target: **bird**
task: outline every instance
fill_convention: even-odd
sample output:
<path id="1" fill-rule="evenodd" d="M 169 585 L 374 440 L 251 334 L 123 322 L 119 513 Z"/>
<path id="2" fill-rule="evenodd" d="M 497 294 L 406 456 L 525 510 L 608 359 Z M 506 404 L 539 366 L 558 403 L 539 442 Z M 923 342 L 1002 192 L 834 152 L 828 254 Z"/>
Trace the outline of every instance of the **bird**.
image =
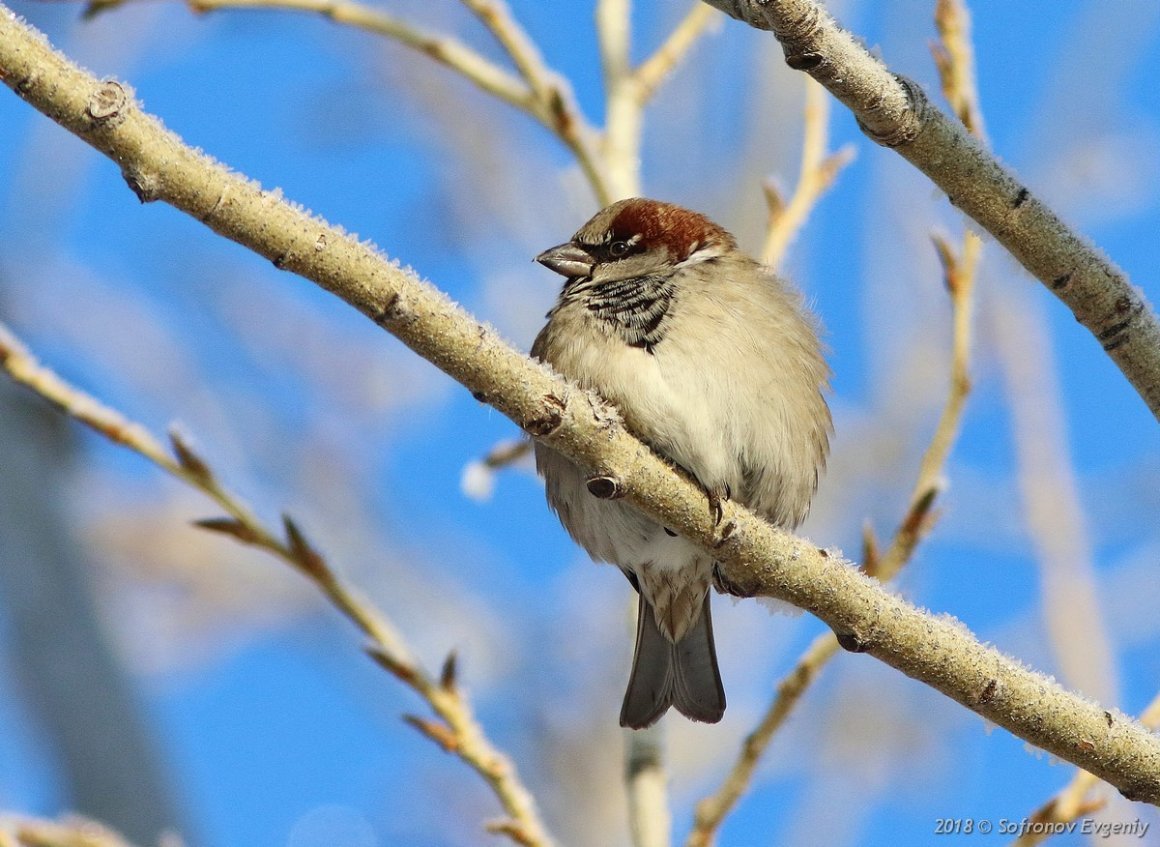
<path id="1" fill-rule="evenodd" d="M 743 252 L 729 232 L 700 213 L 667 202 L 637 197 L 615 202 L 597 213 L 566 242 L 541 253 L 535 260 L 565 278 L 560 294 L 530 354 L 585 390 L 593 391 L 617 408 L 627 428 L 661 457 L 684 470 L 704 488 L 720 521 L 720 502 L 733 499 L 779 527 L 793 529 L 805 518 L 828 454 L 832 423 L 827 401 L 830 373 L 819 338 L 819 325 L 797 289 Z M 593 559 L 618 566 L 639 596 L 633 661 L 620 715 L 620 726 L 641 729 L 654 724 L 672 706 L 691 720 L 716 724 L 724 715 L 726 700 L 714 643 L 709 601 L 716 563 L 708 552 L 621 500 L 596 498 L 587 486 L 588 474 L 552 447 L 535 442 L 535 458 L 549 505 L 570 535 Z"/>

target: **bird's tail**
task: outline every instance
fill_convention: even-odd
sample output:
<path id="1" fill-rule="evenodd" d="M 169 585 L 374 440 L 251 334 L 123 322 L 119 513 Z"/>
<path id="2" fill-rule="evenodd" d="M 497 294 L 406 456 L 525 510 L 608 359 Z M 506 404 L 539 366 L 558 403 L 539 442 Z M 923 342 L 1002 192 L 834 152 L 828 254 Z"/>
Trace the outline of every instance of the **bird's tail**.
<path id="1" fill-rule="evenodd" d="M 706 592 L 701 613 L 693 625 L 678 642 L 671 641 L 659 630 L 653 608 L 641 593 L 639 599 L 637 633 L 632 669 L 620 716 L 620 726 L 642 729 L 654 723 L 672 706 L 691 720 L 714 723 L 721 719 L 726 703 L 715 651 L 710 612 L 710 594 Z"/>

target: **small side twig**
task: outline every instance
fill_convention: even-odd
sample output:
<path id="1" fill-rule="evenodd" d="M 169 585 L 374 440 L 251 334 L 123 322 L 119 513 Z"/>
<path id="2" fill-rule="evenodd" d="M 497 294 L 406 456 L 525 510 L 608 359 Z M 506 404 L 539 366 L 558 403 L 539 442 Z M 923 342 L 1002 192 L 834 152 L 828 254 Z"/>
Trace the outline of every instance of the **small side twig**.
<path id="1" fill-rule="evenodd" d="M 935 23 L 940 38 L 930 46 L 940 78 L 942 91 L 953 111 L 967 130 L 978 139 L 986 141 L 986 135 L 982 112 L 979 106 L 974 56 L 971 38 L 971 20 L 968 8 L 962 0 L 936 0 Z"/>
<path id="2" fill-rule="evenodd" d="M 474 13 L 506 52 L 534 95 L 534 106 L 528 111 L 564 143 L 576 159 L 602 207 L 615 200 L 604 166 L 597 153 L 595 135 L 575 100 L 570 87 L 562 77 L 549 68 L 535 42 L 517 21 L 504 0 L 461 0 L 464 6 Z"/>
<path id="3" fill-rule="evenodd" d="M 5 326 L 0 323 L 0 366 L 10 377 L 104 437 L 145 457 L 167 473 L 211 498 L 229 516 L 196 521 L 197 527 L 229 536 L 242 543 L 266 550 L 311 580 L 330 602 L 368 638 L 371 657 L 426 700 L 439 720 L 415 719 L 407 721 L 465 762 L 484 778 L 521 835 L 516 843 L 547 846 L 551 843 L 528 790 L 522 785 L 513 763 L 493 746 L 474 717 L 470 705 L 456 685 L 454 660 L 449 660 L 437 678 L 422 668 L 398 631 L 382 612 L 341 580 L 292 519 L 284 516 L 282 534 L 269 529 L 238 496 L 225 486 L 203 458 L 176 432 L 171 433 L 172 454 L 149 430 L 69 384 L 39 362 Z"/>
<path id="4" fill-rule="evenodd" d="M 429 32 L 405 20 L 354 0 L 188 0 L 189 9 L 200 14 L 225 9 L 257 9 L 310 12 L 322 15 L 335 23 L 352 27 L 392 39 L 423 54 L 457 72 L 483 90 L 516 107 L 527 111 L 533 108 L 534 95 L 525 83 L 460 40 L 446 34 Z"/>
<path id="5" fill-rule="evenodd" d="M 765 186 L 769 217 L 765 242 L 761 254 L 762 263 L 775 268 L 779 266 L 788 247 L 803 226 L 822 195 L 830 188 L 840 171 L 855 158 L 855 150 L 852 145 L 846 145 L 834 153 L 827 153 L 829 113 L 829 98 L 821 86 L 807 78 L 806 82 L 801 162 L 798 180 L 791 198 L 787 202 L 779 191 L 771 182 Z"/>
<path id="6" fill-rule="evenodd" d="M 638 65 L 633 73 L 636 96 L 642 107 L 649 101 L 661 85 L 676 69 L 687 56 L 698 40 L 710 30 L 711 26 L 720 22 L 723 18 L 718 11 L 703 3 L 696 2 L 663 42 L 648 58 Z"/>

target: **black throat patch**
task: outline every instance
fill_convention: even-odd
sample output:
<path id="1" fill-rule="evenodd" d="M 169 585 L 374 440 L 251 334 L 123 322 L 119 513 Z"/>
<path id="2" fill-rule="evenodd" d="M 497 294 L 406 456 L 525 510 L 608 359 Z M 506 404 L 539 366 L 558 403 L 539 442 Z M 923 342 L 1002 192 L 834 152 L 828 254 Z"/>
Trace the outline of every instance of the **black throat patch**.
<path id="1" fill-rule="evenodd" d="M 651 354 L 665 336 L 669 314 L 675 298 L 675 288 L 666 276 L 647 276 L 609 282 L 590 287 L 584 286 L 576 293 L 590 312 L 606 323 L 630 346 L 644 349 Z"/>

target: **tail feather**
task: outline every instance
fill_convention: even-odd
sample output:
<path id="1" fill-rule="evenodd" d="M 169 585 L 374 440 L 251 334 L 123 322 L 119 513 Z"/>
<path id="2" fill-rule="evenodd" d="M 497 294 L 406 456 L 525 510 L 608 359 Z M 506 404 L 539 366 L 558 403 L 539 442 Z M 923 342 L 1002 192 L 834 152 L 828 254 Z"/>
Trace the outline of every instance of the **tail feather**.
<path id="1" fill-rule="evenodd" d="M 641 593 L 639 601 L 637 633 L 633 665 L 620 716 L 620 725 L 638 730 L 652 725 L 672 706 L 691 720 L 714 723 L 720 720 L 725 709 L 725 696 L 716 658 L 709 607 L 710 598 L 707 592 L 701 614 L 694 625 L 679 642 L 674 643 L 664 636 L 658 627 L 652 607 Z"/>
<path id="2" fill-rule="evenodd" d="M 672 646 L 675 658 L 674 691 L 673 703 L 679 712 L 692 720 L 710 723 L 721 721 L 726 705 L 726 700 L 717 660 L 710 613 L 710 595 L 707 591 L 701 614 L 691 630 L 678 642 Z"/>

